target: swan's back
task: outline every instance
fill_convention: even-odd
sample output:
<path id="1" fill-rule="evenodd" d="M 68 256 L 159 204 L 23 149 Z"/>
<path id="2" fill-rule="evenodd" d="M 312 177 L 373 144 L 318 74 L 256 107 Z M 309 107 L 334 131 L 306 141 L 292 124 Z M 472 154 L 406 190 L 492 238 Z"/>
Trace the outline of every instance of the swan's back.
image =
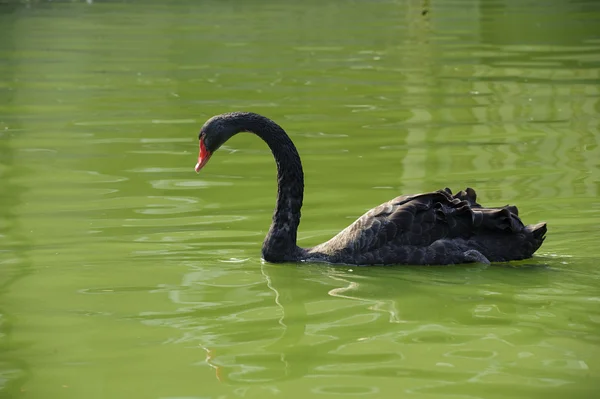
<path id="1" fill-rule="evenodd" d="M 483 208 L 476 201 L 476 192 L 468 188 L 454 195 L 447 189 L 429 193 L 398 197 L 370 210 L 329 241 L 308 250 L 309 258 L 320 259 L 335 263 L 364 264 L 448 264 L 478 261 L 487 263 L 522 259 L 530 257 L 542 244 L 546 230 L 545 222 L 532 226 L 523 225 L 514 206 L 495 208 Z"/>

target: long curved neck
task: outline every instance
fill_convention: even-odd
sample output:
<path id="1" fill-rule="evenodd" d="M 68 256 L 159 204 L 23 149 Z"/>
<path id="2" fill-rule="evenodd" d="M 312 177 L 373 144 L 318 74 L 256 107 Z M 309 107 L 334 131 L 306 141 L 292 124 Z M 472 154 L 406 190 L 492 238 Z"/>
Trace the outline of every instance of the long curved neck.
<path id="1" fill-rule="evenodd" d="M 304 176 L 300 158 L 296 148 L 292 141 L 283 129 L 270 119 L 251 113 L 242 127 L 242 131 L 252 132 L 264 140 L 271 150 L 276 162 L 278 187 L 276 207 L 274 212 L 271 226 L 263 244 L 262 253 L 264 259 L 271 262 L 276 262 L 298 260 L 302 250 L 296 246 L 297 232 L 300 221 L 304 187 Z"/>

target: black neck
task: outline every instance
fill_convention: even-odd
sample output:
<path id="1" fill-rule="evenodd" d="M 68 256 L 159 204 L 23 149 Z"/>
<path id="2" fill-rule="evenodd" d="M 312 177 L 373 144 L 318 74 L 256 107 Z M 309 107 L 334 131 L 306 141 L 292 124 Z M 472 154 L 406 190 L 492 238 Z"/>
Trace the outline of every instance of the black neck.
<path id="1" fill-rule="evenodd" d="M 271 225 L 262 247 L 262 254 L 264 259 L 271 262 L 291 261 L 297 259 L 301 250 L 297 246 L 297 231 L 300 221 L 304 187 L 304 179 L 301 161 L 295 146 L 284 130 L 274 122 L 269 119 L 256 114 L 247 114 L 240 126 L 240 131 L 246 131 L 254 133 L 265 141 L 271 150 L 277 165 L 277 176 L 278 186 L 277 201 Z"/>

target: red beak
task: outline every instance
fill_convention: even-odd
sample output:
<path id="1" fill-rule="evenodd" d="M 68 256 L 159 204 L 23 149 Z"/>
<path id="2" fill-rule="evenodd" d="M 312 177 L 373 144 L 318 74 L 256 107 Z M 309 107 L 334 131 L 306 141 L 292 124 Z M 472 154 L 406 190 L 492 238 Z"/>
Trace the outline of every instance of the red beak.
<path id="1" fill-rule="evenodd" d="M 207 150 L 205 145 L 203 139 L 200 139 L 199 144 L 200 149 L 198 158 L 198 162 L 195 167 L 195 171 L 198 173 L 206 164 L 210 158 L 212 154 L 212 153 Z"/>

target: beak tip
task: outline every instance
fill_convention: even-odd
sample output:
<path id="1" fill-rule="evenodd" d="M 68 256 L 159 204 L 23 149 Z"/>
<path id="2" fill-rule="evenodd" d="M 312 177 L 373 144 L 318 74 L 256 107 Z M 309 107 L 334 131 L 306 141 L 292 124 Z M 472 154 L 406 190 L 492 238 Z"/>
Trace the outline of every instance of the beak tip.
<path id="1" fill-rule="evenodd" d="M 202 139 L 200 141 L 200 151 L 198 157 L 198 161 L 196 165 L 195 164 L 195 169 L 196 173 L 199 173 L 200 171 L 206 164 L 210 158 L 211 157 L 211 153 L 207 150 Z"/>

